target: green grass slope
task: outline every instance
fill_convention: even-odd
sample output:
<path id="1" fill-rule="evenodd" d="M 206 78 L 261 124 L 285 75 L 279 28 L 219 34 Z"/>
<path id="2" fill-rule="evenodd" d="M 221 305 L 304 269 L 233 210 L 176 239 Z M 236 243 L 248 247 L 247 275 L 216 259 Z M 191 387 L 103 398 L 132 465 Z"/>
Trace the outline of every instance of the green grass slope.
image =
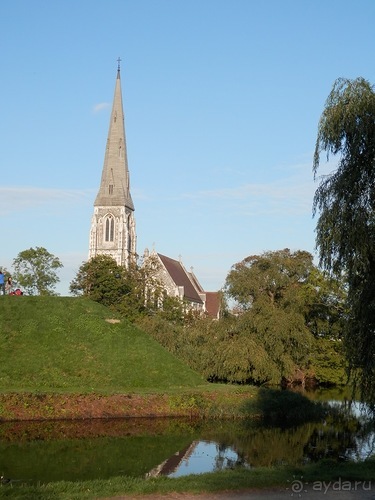
<path id="1" fill-rule="evenodd" d="M 172 390 L 179 387 L 192 388 L 206 384 L 202 378 L 171 355 L 147 334 L 141 331 L 103 306 L 84 298 L 54 297 L 0 296 L 0 392 L 66 392 L 83 393 L 94 392 L 115 393 L 159 391 Z"/>

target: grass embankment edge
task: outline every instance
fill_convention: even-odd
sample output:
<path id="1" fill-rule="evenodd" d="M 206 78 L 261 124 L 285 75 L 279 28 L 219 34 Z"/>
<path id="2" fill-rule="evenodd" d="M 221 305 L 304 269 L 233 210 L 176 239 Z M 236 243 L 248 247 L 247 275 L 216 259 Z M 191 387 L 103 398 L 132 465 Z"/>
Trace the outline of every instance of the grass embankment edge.
<path id="1" fill-rule="evenodd" d="M 54 420 L 71 420 L 101 418 L 158 417 L 230 418 L 238 418 L 243 417 L 243 406 L 257 396 L 257 388 L 239 388 L 232 386 L 213 386 L 209 388 L 205 386 L 200 389 L 196 388 L 189 390 L 185 388 L 161 392 L 144 393 L 140 392 L 130 392 L 126 394 L 111 394 L 93 393 L 85 394 L 39 393 L 32 392 L 22 393 L 0 393 L 0 422 L 11 421 Z"/>
<path id="2" fill-rule="evenodd" d="M 8 497 L 32 500 L 37 499 L 83 500 L 105 498 L 124 495 L 143 496 L 164 495 L 174 493 L 189 493 L 194 494 L 213 493 L 259 489 L 281 489 L 296 494 L 300 493 L 309 488 L 323 493 L 329 489 L 341 488 L 342 490 L 352 488 L 365 491 L 371 490 L 375 479 L 374 462 L 370 461 L 358 463 L 343 463 L 339 464 L 333 461 L 327 460 L 317 464 L 313 464 L 300 467 L 287 467 L 259 468 L 252 470 L 234 470 L 172 478 L 161 477 L 145 479 L 141 478 L 115 477 L 108 480 L 98 480 L 79 482 L 70 482 L 66 481 L 29 486 L 25 484 L 11 486 L 7 485 L 0 488 L 0 496 L 4 498 Z"/>

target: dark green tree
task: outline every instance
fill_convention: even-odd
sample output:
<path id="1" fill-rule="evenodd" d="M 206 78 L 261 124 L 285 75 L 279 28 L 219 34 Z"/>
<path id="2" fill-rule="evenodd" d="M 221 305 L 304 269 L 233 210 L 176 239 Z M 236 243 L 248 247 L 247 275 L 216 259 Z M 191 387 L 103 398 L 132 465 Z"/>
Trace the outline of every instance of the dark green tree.
<path id="1" fill-rule="evenodd" d="M 262 254 L 248 257 L 233 266 L 227 277 L 226 284 L 226 294 L 240 304 L 242 311 L 237 322 L 236 329 L 241 335 L 245 332 L 257 346 L 261 345 L 268 357 L 267 365 L 274 381 L 277 376 L 291 379 L 300 368 L 306 373 L 314 360 L 313 351 L 319 352 L 319 345 L 324 337 L 335 343 L 340 335 L 341 322 L 344 316 L 342 289 L 337 282 L 329 278 L 314 265 L 312 255 L 305 251 L 292 252 L 288 249 L 266 252 Z M 253 364 L 262 362 L 259 349 L 253 351 Z"/>
<path id="2" fill-rule="evenodd" d="M 318 338 L 324 338 L 332 340 L 340 340 L 342 339 L 347 318 L 346 301 L 347 292 L 345 280 L 334 278 L 325 271 L 313 265 L 310 271 L 309 277 L 300 289 L 300 307 L 304 314 L 307 326 L 313 335 Z"/>
<path id="3" fill-rule="evenodd" d="M 328 163 L 331 154 L 336 158 L 331 173 L 320 178 L 320 183 L 314 196 L 313 214 L 318 216 L 316 231 L 316 241 L 320 256 L 320 262 L 324 269 L 337 276 L 345 275 L 348 288 L 348 318 L 345 339 L 345 345 L 353 379 L 360 389 L 362 399 L 375 403 L 375 94 L 373 86 L 362 77 L 354 80 L 339 79 L 335 82 L 326 102 L 319 124 L 313 166 L 313 171 L 316 179 L 320 165 L 322 152 L 326 153 Z"/>
<path id="4" fill-rule="evenodd" d="M 129 293 L 125 294 L 122 299 L 117 308 L 119 312 L 123 314 L 129 319 L 133 321 L 143 315 L 151 315 L 155 314 L 162 309 L 163 301 L 163 288 L 158 279 L 158 275 L 159 267 L 156 259 L 149 258 L 145 263 L 141 262 L 140 265 L 132 264 L 125 272 L 124 277 L 129 286 Z"/>
<path id="5" fill-rule="evenodd" d="M 56 285 L 60 280 L 56 271 L 64 266 L 59 259 L 50 253 L 44 247 L 36 247 L 20 252 L 13 262 L 14 273 L 13 277 L 14 281 L 30 295 L 57 295 L 54 291 Z"/>
<path id="6" fill-rule="evenodd" d="M 252 345 L 261 345 L 266 356 L 262 355 L 258 348 L 253 350 L 253 358 L 249 366 L 255 366 L 265 359 L 274 382 L 283 379 L 292 379 L 299 368 L 306 368 L 308 363 L 310 350 L 314 339 L 306 325 L 302 301 L 301 289 L 308 279 L 311 270 L 313 266 L 311 253 L 303 251 L 292 252 L 288 249 L 278 251 L 266 252 L 261 255 L 250 256 L 233 266 L 226 279 L 226 292 L 230 298 L 238 302 L 244 312 L 239 316 L 236 329 L 239 333 L 252 339 Z"/>
<path id="7" fill-rule="evenodd" d="M 99 255 L 86 262 L 82 263 L 75 278 L 70 284 L 70 290 L 73 295 L 83 295 L 89 297 L 93 300 L 107 306 L 112 306 L 121 302 L 123 296 L 131 292 L 131 286 L 126 279 L 126 270 L 123 266 L 119 266 L 111 256 L 105 255 Z"/>
<path id="8" fill-rule="evenodd" d="M 235 299 L 240 305 L 245 310 L 252 308 L 255 303 L 264 302 L 268 303 L 271 307 L 277 307 L 289 301 L 288 297 L 288 293 L 299 288 L 302 283 L 305 283 L 313 266 L 312 255 L 305 251 L 300 251 L 292 252 L 288 249 L 266 252 L 261 255 L 255 255 L 247 257 L 233 266 L 226 279 L 226 292 L 230 298 Z"/>
<path id="9" fill-rule="evenodd" d="M 118 311 L 132 321 L 139 315 L 154 313 L 163 307 L 163 290 L 157 278 L 157 271 L 156 263 L 151 258 L 146 265 L 138 266 L 135 262 L 126 267 L 118 265 L 112 257 L 107 255 L 99 255 L 82 264 L 75 278 L 70 285 L 70 292 L 75 295 L 83 295 L 89 297 L 93 300 Z"/>

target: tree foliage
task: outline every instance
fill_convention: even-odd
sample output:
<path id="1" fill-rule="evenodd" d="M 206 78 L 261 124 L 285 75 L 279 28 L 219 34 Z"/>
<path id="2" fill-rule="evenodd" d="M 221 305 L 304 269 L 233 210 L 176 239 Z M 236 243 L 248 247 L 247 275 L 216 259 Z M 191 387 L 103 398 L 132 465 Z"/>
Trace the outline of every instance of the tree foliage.
<path id="1" fill-rule="evenodd" d="M 127 281 L 125 276 L 126 270 L 124 267 L 118 265 L 112 257 L 107 255 L 99 255 L 86 262 L 82 263 L 76 276 L 70 285 L 70 291 L 75 295 L 83 295 L 89 297 L 93 300 L 107 306 L 110 306 L 119 302 L 123 296 L 130 292 L 130 285 Z"/>
<path id="2" fill-rule="evenodd" d="M 339 312 L 331 315 L 332 304 L 340 311 L 340 297 L 314 266 L 311 254 L 301 251 L 292 253 L 288 249 L 277 252 L 268 252 L 262 255 L 249 257 L 234 266 L 228 276 L 227 293 L 241 301 L 241 314 L 225 316 L 218 321 L 184 312 L 184 305 L 179 299 L 165 296 L 158 280 L 158 261 L 147 260 L 144 265 L 125 268 L 118 266 L 114 260 L 106 256 L 98 256 L 82 265 L 76 278 L 71 284 L 71 291 L 77 294 L 84 294 L 115 309 L 150 334 L 168 350 L 210 381 L 246 384 L 250 383 L 261 384 L 268 383 L 279 384 L 282 379 L 291 381 L 300 369 L 311 372 L 312 352 L 319 352 L 318 344 L 325 338 L 325 347 L 332 347 L 331 339 L 339 330 L 336 323 L 340 317 Z M 325 358 L 320 361 L 319 367 L 325 382 L 329 384 L 332 373 L 324 370 L 329 359 Z M 334 360 L 340 363 L 339 353 Z"/>
<path id="3" fill-rule="evenodd" d="M 57 270 L 63 266 L 59 259 L 50 253 L 44 247 L 36 247 L 20 252 L 17 257 L 13 260 L 14 276 L 13 274 L 14 281 L 30 295 L 55 295 L 54 289 L 56 285 L 60 280 L 57 274 Z"/>
<path id="4" fill-rule="evenodd" d="M 330 280 L 313 265 L 311 254 L 301 251 L 293 253 L 286 249 L 247 258 L 233 266 L 227 277 L 226 290 L 227 295 L 241 304 L 238 315 L 229 315 L 215 322 L 208 318 L 182 323 L 166 321 L 164 317 L 157 315 L 139 320 L 139 325 L 151 334 L 165 347 L 209 380 L 235 383 L 278 384 L 283 380 L 292 381 L 296 375 L 308 374 L 324 376 L 324 383 L 330 383 L 332 374 L 323 370 L 333 352 L 336 364 L 340 362 L 340 353 L 336 353 L 335 347 L 341 345 L 338 339 L 340 330 L 337 324 L 342 317 L 341 298 Z M 317 357 L 323 345 L 325 349 L 331 348 L 324 360 Z M 343 383 L 341 379 L 335 377 L 335 382 Z M 320 363 L 315 369 L 315 360 Z"/>
<path id="5" fill-rule="evenodd" d="M 330 276 L 327 272 L 322 270 L 314 265 L 311 269 L 308 278 L 301 288 L 300 293 L 301 300 L 300 305 L 304 313 L 306 324 L 313 335 L 317 338 L 325 338 L 329 340 L 341 340 L 343 336 L 344 328 L 347 319 L 346 296 L 347 298 L 346 283 L 343 278 L 337 278 Z"/>
<path id="6" fill-rule="evenodd" d="M 319 124 L 313 166 L 314 175 L 317 177 L 322 152 L 326 153 L 328 162 L 331 154 L 337 158 L 337 165 L 329 175 L 321 178 L 314 198 L 313 215 L 319 214 L 316 230 L 316 241 L 320 256 L 320 262 L 325 269 L 337 276 L 345 275 L 348 286 L 348 318 L 345 342 L 348 357 L 354 378 L 359 382 L 362 398 L 375 403 L 375 92 L 370 83 L 361 77 L 354 80 L 339 79 L 335 82 L 326 102 Z"/>
<path id="7" fill-rule="evenodd" d="M 130 287 L 129 293 L 123 296 L 117 308 L 117 310 L 133 321 L 140 315 L 156 314 L 162 307 L 164 294 L 163 287 L 158 278 L 159 267 L 156 258 L 149 258 L 146 263 L 134 264 L 125 269 L 125 279 Z"/>
<path id="8" fill-rule="evenodd" d="M 302 251 L 292 252 L 288 249 L 272 252 L 266 252 L 261 255 L 255 255 L 247 257 L 233 266 L 226 279 L 226 291 L 229 296 L 237 301 L 244 310 L 251 308 L 254 304 L 267 302 L 271 307 L 277 307 L 288 301 L 288 293 L 292 289 L 306 281 L 312 266 L 312 256 L 308 252 Z"/>
<path id="9" fill-rule="evenodd" d="M 340 335 L 344 313 L 343 301 L 345 296 L 343 288 L 340 283 L 328 277 L 314 265 L 312 255 L 305 251 L 290 252 L 289 248 L 248 257 L 233 266 L 227 277 L 226 284 L 226 293 L 240 304 L 243 311 L 237 322 L 236 329 L 252 337 L 256 345 L 261 345 L 267 355 L 267 363 L 270 369 L 273 365 L 274 378 L 277 373 L 280 378 L 290 379 L 297 368 L 306 370 L 311 362 L 310 354 L 315 345 L 323 337 L 336 341 Z M 256 359 L 256 349 L 252 357 Z"/>
<path id="10" fill-rule="evenodd" d="M 83 295 L 89 297 L 93 300 L 118 311 L 132 321 L 139 315 L 154 313 L 159 310 L 163 295 L 163 289 L 157 278 L 157 269 L 155 260 L 149 259 L 146 265 L 140 266 L 134 263 L 126 267 L 118 265 L 112 257 L 107 255 L 99 255 L 82 264 L 76 276 L 70 285 L 70 291 L 75 295 Z M 168 310 L 168 300 L 162 311 Z M 174 313 L 177 305 L 173 303 Z"/>
<path id="11" fill-rule="evenodd" d="M 243 310 L 258 314 L 261 319 L 274 314 L 278 309 L 290 314 L 291 323 L 294 323 L 297 314 L 315 337 L 321 336 L 335 337 L 339 336 L 342 328 L 341 322 L 345 316 L 345 291 L 344 282 L 330 277 L 314 265 L 312 255 L 308 252 L 299 250 L 292 253 L 288 248 L 283 250 L 266 252 L 262 254 L 248 257 L 233 266 L 227 277 L 226 284 L 226 293 L 233 299 L 238 302 Z"/>

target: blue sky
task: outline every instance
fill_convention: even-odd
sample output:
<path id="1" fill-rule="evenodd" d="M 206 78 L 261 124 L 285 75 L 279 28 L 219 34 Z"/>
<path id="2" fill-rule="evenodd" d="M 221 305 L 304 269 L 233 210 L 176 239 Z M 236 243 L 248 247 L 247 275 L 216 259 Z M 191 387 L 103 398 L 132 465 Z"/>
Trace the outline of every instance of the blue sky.
<path id="1" fill-rule="evenodd" d="M 40 245 L 63 261 L 58 292 L 67 296 L 70 282 L 88 255 L 89 232 L 94 200 L 99 188 L 117 68 L 117 57 L 122 57 L 121 73 L 131 190 L 135 206 L 139 255 L 148 247 L 177 260 L 180 256 L 188 269 L 192 266 L 205 290 L 220 290 L 232 265 L 249 255 L 286 248 L 307 250 L 315 254 L 315 223 L 311 208 L 316 185 L 312 173 L 312 159 L 319 118 L 336 77 L 363 77 L 375 84 L 374 48 L 375 1 L 369 0 L 122 0 L 5 0 L 1 1 L 0 158 L 2 178 L 0 185 L 1 240 L 0 265 L 12 271 L 12 261 L 20 251 Z"/>

